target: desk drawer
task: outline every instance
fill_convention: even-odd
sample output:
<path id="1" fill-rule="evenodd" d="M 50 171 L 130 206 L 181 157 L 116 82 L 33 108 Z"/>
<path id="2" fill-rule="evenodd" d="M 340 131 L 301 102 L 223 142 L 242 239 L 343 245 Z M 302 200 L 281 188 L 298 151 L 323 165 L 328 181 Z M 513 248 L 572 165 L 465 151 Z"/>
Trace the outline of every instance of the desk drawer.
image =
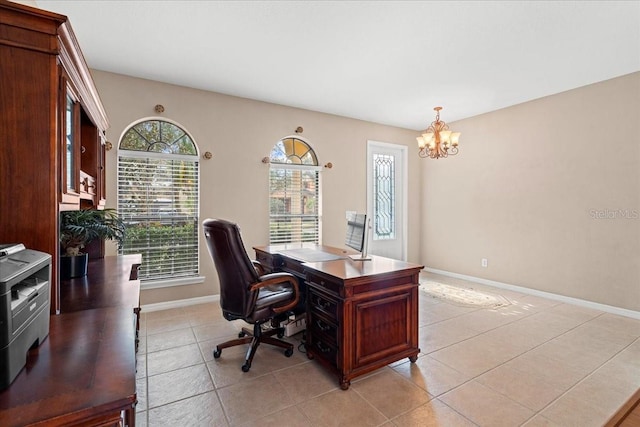
<path id="1" fill-rule="evenodd" d="M 282 267 L 283 270 L 292 274 L 296 275 L 296 276 L 304 278 L 304 270 L 300 262 L 294 260 L 286 259 L 288 258 L 283 258 Z"/>
<path id="2" fill-rule="evenodd" d="M 308 307 L 312 312 L 315 311 L 326 314 L 331 320 L 337 321 L 338 315 L 338 308 L 339 302 L 327 296 L 320 294 L 316 292 L 311 288 L 309 291 Z"/>
<path id="3" fill-rule="evenodd" d="M 319 288 L 321 288 L 334 294 L 337 296 L 340 295 L 341 284 L 334 282 L 312 272 L 307 272 L 306 277 L 307 281 L 312 284 Z"/>
<path id="4" fill-rule="evenodd" d="M 312 344 L 313 348 L 311 349 L 314 354 L 329 362 L 333 367 L 337 368 L 338 365 L 337 360 L 337 356 L 338 352 L 336 346 L 318 337 L 314 337 Z"/>
<path id="5" fill-rule="evenodd" d="M 337 346 L 338 340 L 338 327 L 335 323 L 330 321 L 322 316 L 316 311 L 312 311 L 309 318 L 310 322 L 307 326 L 308 329 L 310 329 L 310 333 L 315 337 L 321 337 L 323 340 L 328 341 Z"/>

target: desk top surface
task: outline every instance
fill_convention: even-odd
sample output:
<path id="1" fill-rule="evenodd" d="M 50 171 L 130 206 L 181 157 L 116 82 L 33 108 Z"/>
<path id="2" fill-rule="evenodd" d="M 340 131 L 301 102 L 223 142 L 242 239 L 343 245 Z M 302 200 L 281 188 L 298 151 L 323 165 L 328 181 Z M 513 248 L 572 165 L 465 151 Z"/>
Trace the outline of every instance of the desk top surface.
<path id="1" fill-rule="evenodd" d="M 141 264 L 141 255 L 111 256 L 89 262 L 89 276 L 61 282 L 62 314 L 50 316 L 49 336 L 38 347 L 29 351 L 25 366 L 9 387 L 0 393 L 0 426 L 21 426 L 44 422 L 49 426 L 66 425 L 108 411 L 131 408 L 136 399 L 135 372 L 136 368 L 135 347 L 135 329 L 133 323 L 133 307 L 138 307 L 139 295 L 139 280 L 130 280 L 132 267 Z"/>
<path id="2" fill-rule="evenodd" d="M 371 260 L 362 261 L 349 258 L 335 261 L 307 262 L 302 264 L 305 269 L 326 274 L 330 276 L 338 278 L 346 282 L 353 279 L 402 273 L 413 273 L 422 270 L 425 266 L 373 255 L 370 255 Z"/>
<path id="3" fill-rule="evenodd" d="M 132 326 L 131 307 L 108 307 L 51 316 L 49 335 L 39 347 L 29 352 L 26 365 L 8 389 L 0 392 L 0 426 L 22 426 L 47 420 L 48 425 L 63 425 L 109 408 L 127 407 L 133 404 L 136 398 L 135 369 L 135 332 Z"/>
<path id="4" fill-rule="evenodd" d="M 289 252 L 300 251 L 315 251 L 333 254 L 337 256 L 345 257 L 359 253 L 348 248 L 348 250 L 325 245 L 320 245 L 312 243 L 288 243 L 286 244 L 279 244 L 260 246 L 256 246 L 252 249 L 271 254 L 280 254 L 284 255 Z"/>
<path id="5" fill-rule="evenodd" d="M 131 270 L 141 264 L 142 260 L 141 254 L 131 255 L 107 256 L 103 258 L 89 261 L 87 276 L 61 281 L 60 285 L 61 313 L 111 306 L 126 306 L 134 308 L 139 306 L 140 281 L 136 280 L 130 280 Z"/>
<path id="6" fill-rule="evenodd" d="M 323 245 L 303 244 L 294 244 L 259 246 L 253 248 L 256 250 L 293 259 L 301 263 L 305 269 L 323 273 L 340 279 L 346 282 L 350 280 L 364 277 L 398 273 L 403 272 L 413 272 L 421 270 L 425 267 L 421 265 L 374 255 L 370 255 L 370 260 L 364 261 L 354 260 L 348 257 L 355 252 Z M 323 260 L 314 260 L 312 256 L 306 259 L 295 256 L 296 250 L 317 251 L 321 254 L 335 255 L 339 258 Z"/>

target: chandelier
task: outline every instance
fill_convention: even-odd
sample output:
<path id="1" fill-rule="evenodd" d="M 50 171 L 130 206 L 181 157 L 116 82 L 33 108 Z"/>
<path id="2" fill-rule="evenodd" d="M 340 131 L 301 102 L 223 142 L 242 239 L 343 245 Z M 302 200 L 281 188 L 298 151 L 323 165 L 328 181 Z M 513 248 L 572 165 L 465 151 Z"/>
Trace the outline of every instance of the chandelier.
<path id="1" fill-rule="evenodd" d="M 435 159 L 442 157 L 446 157 L 458 154 L 458 147 L 460 132 L 453 132 L 449 130 L 449 126 L 443 121 L 440 121 L 439 113 L 442 107 L 435 107 L 436 115 L 436 119 L 425 131 L 421 136 L 416 138 L 418 142 L 419 152 L 419 156 L 423 158 L 429 157 Z"/>

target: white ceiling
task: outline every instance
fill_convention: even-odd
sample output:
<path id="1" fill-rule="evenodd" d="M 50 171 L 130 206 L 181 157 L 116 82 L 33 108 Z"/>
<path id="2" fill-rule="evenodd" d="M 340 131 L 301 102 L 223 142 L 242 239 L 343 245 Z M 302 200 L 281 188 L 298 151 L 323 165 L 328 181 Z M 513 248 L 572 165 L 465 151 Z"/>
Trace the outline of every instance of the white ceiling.
<path id="1" fill-rule="evenodd" d="M 450 122 L 640 70 L 640 1 L 292 1 L 88 1 L 37 0 L 38 7 L 68 16 L 91 68 L 228 94 L 418 130 L 426 127 L 434 118 L 433 106 L 443 105 L 442 119 Z"/>

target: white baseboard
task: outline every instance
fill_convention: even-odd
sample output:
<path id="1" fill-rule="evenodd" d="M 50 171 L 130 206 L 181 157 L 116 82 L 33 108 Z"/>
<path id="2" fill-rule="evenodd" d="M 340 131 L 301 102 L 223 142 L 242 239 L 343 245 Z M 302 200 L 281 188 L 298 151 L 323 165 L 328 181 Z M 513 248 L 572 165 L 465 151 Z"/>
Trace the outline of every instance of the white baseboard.
<path id="1" fill-rule="evenodd" d="M 640 312 L 590 301 L 556 294 L 552 293 L 519 286 L 504 283 L 486 279 L 425 267 L 424 270 L 433 273 L 495 287 L 519 292 L 525 294 L 537 296 L 566 303 L 594 309 L 609 313 L 628 317 L 636 319 L 640 319 Z"/>
<path id="2" fill-rule="evenodd" d="M 221 295 L 211 295 L 209 296 L 197 297 L 193 298 L 169 301 L 157 303 L 150 304 L 146 304 L 141 306 L 141 312 L 150 312 L 163 310 L 183 307 L 200 304 L 219 301 Z"/>

